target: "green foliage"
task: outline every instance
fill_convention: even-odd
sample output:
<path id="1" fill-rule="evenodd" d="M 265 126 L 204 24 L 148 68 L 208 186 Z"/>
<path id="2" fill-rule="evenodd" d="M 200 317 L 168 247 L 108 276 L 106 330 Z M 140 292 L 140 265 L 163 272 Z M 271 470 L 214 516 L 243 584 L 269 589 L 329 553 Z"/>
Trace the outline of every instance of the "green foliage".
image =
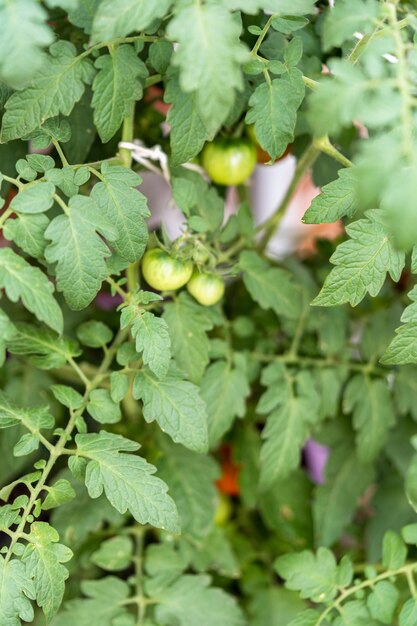
<path id="1" fill-rule="evenodd" d="M 47 624 L 54 626 L 245 626 L 410 626 L 416 623 L 417 469 L 416 407 L 417 319 L 417 249 L 415 104 L 417 11 L 414 2 L 387 0 L 224 0 L 9 0 L 0 4 L 0 625 Z M 199 164 L 204 144 L 218 138 L 256 142 L 259 160 L 274 162 L 290 149 L 296 162 L 295 174 L 279 206 L 261 224 L 252 211 L 250 180 L 231 191 L 212 182 Z M 225 281 L 225 296 L 214 306 L 199 305 L 185 287 L 157 293 L 143 280 L 141 262 L 145 249 L 160 247 L 176 261 Z M 304 213 L 304 224 L 338 223 L 339 239 L 318 243 L 315 256 L 276 259 L 271 241 L 289 207 L 301 207 L 310 172 L 323 186 Z M 150 181 L 162 181 L 165 192 L 153 194 Z M 169 222 L 180 211 L 178 236 Z"/>

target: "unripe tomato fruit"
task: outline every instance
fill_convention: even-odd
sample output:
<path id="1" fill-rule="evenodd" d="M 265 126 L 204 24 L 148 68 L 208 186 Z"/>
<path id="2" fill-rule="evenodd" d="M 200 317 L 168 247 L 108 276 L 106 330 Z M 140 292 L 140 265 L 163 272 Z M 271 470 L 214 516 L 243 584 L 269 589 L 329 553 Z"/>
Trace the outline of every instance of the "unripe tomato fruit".
<path id="1" fill-rule="evenodd" d="M 232 512 L 232 506 L 230 501 L 228 497 L 223 494 L 219 494 L 219 498 L 215 512 L 213 521 L 216 526 L 224 526 L 229 520 L 231 516 Z"/>
<path id="2" fill-rule="evenodd" d="M 182 261 L 171 256 L 160 248 L 155 248 L 146 252 L 142 260 L 142 273 L 147 283 L 152 287 L 160 291 L 173 290 L 180 288 L 188 282 L 193 272 L 193 264 L 189 261 Z"/>
<path id="3" fill-rule="evenodd" d="M 223 296 L 225 289 L 223 280 L 216 274 L 201 272 L 196 269 L 193 273 L 191 278 L 187 284 L 187 289 L 192 296 L 201 304 L 205 306 L 210 306 L 216 304 Z"/>
<path id="4" fill-rule="evenodd" d="M 201 161 L 202 165 L 212 181 L 220 185 L 239 185 L 246 181 L 252 173 L 256 164 L 256 147 L 250 140 L 242 138 L 227 139 L 218 138 L 212 142 L 205 145 L 201 157 Z"/>

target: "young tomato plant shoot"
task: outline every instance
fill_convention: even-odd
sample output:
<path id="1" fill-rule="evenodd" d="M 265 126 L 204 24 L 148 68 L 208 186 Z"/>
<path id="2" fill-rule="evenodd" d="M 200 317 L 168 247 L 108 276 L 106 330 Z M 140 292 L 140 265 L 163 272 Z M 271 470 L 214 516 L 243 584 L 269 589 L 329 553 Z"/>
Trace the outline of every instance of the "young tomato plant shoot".
<path id="1" fill-rule="evenodd" d="M 409 0 L 0 0 L 0 626 L 417 626 L 417 270 L 417 2 Z"/>

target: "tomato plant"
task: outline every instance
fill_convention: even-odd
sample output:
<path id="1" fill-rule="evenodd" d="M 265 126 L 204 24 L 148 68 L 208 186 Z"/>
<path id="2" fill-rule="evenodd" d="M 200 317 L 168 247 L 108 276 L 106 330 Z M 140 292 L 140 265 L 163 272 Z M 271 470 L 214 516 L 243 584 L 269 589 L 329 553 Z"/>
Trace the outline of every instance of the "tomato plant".
<path id="1" fill-rule="evenodd" d="M 405 0 L 0 0 L 0 626 L 44 625 L 141 626 L 412 626 L 416 625 L 417 467 L 417 358 L 416 277 L 417 271 L 416 2 Z M 323 225 L 335 223 L 337 239 L 316 240 L 308 258 L 299 252 Z M 293 157 L 276 170 L 256 163 L 281 159 L 290 150 Z"/>

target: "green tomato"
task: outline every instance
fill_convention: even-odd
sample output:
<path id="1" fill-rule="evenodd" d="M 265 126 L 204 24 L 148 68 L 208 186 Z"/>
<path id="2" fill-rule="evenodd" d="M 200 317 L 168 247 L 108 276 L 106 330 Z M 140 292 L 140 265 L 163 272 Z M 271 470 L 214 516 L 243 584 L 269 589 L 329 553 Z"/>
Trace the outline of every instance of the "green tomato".
<path id="1" fill-rule="evenodd" d="M 201 161 L 204 168 L 214 183 L 222 185 L 238 185 L 246 181 L 252 173 L 255 167 L 257 160 L 257 151 L 255 145 L 247 139 L 242 138 L 230 139 L 218 138 L 211 143 L 206 144 L 203 150 Z"/>
<path id="2" fill-rule="evenodd" d="M 216 526 L 225 526 L 229 520 L 232 514 L 232 505 L 230 499 L 225 495 L 220 493 L 215 512 L 213 521 Z"/>
<path id="3" fill-rule="evenodd" d="M 225 290 L 225 286 L 223 280 L 218 275 L 210 273 L 205 273 L 195 270 L 191 278 L 187 284 L 187 289 L 192 296 L 201 304 L 205 306 L 210 306 L 216 304 L 222 297 Z"/>
<path id="4" fill-rule="evenodd" d="M 155 248 L 146 252 L 142 261 L 142 273 L 147 283 L 152 287 L 160 291 L 173 290 L 180 288 L 188 282 L 193 272 L 193 264 L 189 261 L 184 261 L 174 258 L 160 248 Z"/>

